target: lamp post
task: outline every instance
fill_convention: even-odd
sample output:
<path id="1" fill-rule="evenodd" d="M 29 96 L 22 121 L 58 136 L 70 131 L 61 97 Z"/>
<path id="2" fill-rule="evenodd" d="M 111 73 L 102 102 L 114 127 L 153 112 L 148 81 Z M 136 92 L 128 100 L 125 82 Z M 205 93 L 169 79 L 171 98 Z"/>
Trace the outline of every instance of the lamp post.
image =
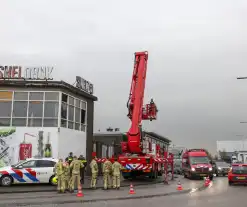
<path id="1" fill-rule="evenodd" d="M 238 81 L 240 79 L 247 79 L 247 77 L 237 77 Z"/>

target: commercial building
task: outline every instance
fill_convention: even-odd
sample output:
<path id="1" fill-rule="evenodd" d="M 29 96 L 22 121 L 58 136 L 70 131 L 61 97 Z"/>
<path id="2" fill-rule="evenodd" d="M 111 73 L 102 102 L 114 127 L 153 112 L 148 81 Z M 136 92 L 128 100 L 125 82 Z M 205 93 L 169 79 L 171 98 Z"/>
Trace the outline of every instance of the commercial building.
<path id="1" fill-rule="evenodd" d="M 235 153 L 233 152 L 240 151 L 247 151 L 247 140 L 245 139 L 241 140 L 234 140 L 220 141 L 216 141 L 217 149 L 218 156 L 221 157 L 222 155 L 223 152 L 224 154 L 224 156 L 230 157 Z"/>
<path id="2" fill-rule="evenodd" d="M 6 165 L 13 164 L 28 157 L 38 156 L 53 157 L 60 157 L 64 159 L 71 152 L 78 156 L 82 153 L 87 159 L 91 159 L 92 152 L 94 108 L 94 101 L 98 100 L 92 93 L 84 88 L 79 87 L 82 80 L 77 77 L 77 87 L 73 86 L 63 81 L 43 80 L 27 80 L 22 78 L 8 79 L 1 80 L 0 85 L 0 160 Z"/>

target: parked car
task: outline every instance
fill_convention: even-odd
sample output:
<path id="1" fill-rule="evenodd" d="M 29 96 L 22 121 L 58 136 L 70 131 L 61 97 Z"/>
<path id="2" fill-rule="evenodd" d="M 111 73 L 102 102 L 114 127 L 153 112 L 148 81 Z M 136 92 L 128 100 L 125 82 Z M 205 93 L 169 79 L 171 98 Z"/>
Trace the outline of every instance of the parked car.
<path id="1" fill-rule="evenodd" d="M 24 161 L 20 161 L 20 162 L 14 165 L 0 168 L 0 185 L 3 186 L 9 186 L 13 184 L 36 183 L 49 183 L 53 185 L 55 185 L 54 180 L 54 168 L 55 164 L 59 161 L 57 159 L 49 158 L 29 158 Z"/>
<path id="2" fill-rule="evenodd" d="M 230 165 L 227 163 L 223 161 L 216 161 L 215 160 L 214 165 L 213 169 L 214 167 L 214 172 L 216 175 L 217 176 L 224 176 L 228 175 L 228 173 L 230 169 Z"/>
<path id="3" fill-rule="evenodd" d="M 247 184 L 247 164 L 233 163 L 228 174 L 228 181 L 229 185 L 231 185 L 237 183 L 243 184 Z"/>

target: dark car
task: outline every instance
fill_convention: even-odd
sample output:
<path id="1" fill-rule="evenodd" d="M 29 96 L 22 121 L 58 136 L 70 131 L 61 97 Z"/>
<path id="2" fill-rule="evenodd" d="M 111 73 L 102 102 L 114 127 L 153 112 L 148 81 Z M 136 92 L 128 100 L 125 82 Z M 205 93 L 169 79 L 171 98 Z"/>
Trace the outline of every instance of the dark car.
<path id="1" fill-rule="evenodd" d="M 230 169 L 230 165 L 227 163 L 223 161 L 215 161 L 214 168 L 216 176 L 224 176 L 228 175 L 228 173 Z"/>

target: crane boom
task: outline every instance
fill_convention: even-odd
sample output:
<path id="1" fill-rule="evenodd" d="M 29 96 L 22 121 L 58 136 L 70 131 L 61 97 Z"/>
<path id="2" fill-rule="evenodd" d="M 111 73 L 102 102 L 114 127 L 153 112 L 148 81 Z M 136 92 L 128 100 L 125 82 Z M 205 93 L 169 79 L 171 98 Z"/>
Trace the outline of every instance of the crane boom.
<path id="1" fill-rule="evenodd" d="M 173 178 L 173 155 L 169 154 L 166 149 L 167 141 L 158 135 L 154 133 L 142 131 L 142 120 L 156 120 L 158 110 L 152 98 L 150 103 L 143 105 L 146 79 L 148 52 L 136 52 L 135 57 L 134 66 L 131 84 L 128 102 L 127 101 L 128 116 L 131 121 L 130 127 L 127 133 L 127 143 L 123 135 L 124 142 L 121 142 L 122 152 L 121 154 L 116 155 L 119 162 L 123 166 L 122 175 L 124 179 L 132 178 L 133 179 L 137 176 L 144 175 L 154 179 L 164 174 L 164 182 L 167 182 L 169 168 L 172 172 L 172 180 Z M 98 158 L 96 162 L 104 163 L 106 159 L 104 158 Z M 116 158 L 115 156 L 110 159 L 113 163 Z M 155 142 L 159 139 L 159 143 Z"/>
<path id="2" fill-rule="evenodd" d="M 146 119 L 152 120 L 156 119 L 157 109 L 155 104 L 151 98 L 151 102 L 143 107 L 143 103 L 145 86 L 146 78 L 147 64 L 148 56 L 148 52 L 136 52 L 135 55 L 134 69 L 133 71 L 132 80 L 129 98 L 127 105 L 129 111 L 128 116 L 131 121 L 131 126 L 127 134 L 128 138 L 127 149 L 129 153 L 138 153 L 138 154 L 142 153 L 142 146 L 141 142 L 142 138 L 142 120 L 148 120 Z"/>

